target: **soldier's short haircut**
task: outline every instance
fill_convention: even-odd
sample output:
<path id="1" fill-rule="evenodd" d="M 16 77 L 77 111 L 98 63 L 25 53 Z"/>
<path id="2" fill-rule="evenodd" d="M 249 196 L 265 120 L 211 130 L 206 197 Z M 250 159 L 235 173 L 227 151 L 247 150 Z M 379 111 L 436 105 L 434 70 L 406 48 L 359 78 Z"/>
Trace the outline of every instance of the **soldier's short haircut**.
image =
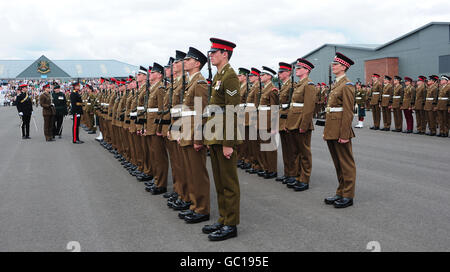
<path id="1" fill-rule="evenodd" d="M 227 52 L 228 54 L 228 62 L 230 60 L 233 53 L 232 51 L 224 50 L 225 49 L 220 49 L 221 53 Z"/>

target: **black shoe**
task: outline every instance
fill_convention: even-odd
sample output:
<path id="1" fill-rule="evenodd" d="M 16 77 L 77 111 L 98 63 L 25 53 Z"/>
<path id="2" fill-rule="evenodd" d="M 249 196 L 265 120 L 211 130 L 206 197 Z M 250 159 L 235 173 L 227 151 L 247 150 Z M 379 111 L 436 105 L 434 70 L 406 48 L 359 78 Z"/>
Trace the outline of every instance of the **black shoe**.
<path id="1" fill-rule="evenodd" d="M 259 171 L 258 170 L 257 175 L 260 177 L 264 177 L 265 176 L 267 172 L 263 170 Z"/>
<path id="2" fill-rule="evenodd" d="M 288 177 L 288 178 L 282 181 L 282 184 L 287 185 L 285 184 L 291 183 L 295 183 L 296 181 L 296 177 Z"/>
<path id="3" fill-rule="evenodd" d="M 255 174 L 259 172 L 261 170 L 257 170 L 255 169 L 251 168 L 245 171 L 250 174 Z"/>
<path id="4" fill-rule="evenodd" d="M 208 235 L 208 239 L 211 241 L 221 241 L 229 239 L 235 237 L 237 237 L 237 227 L 235 226 L 223 226 L 222 228 Z"/>
<path id="5" fill-rule="evenodd" d="M 409 134 L 413 133 L 413 130 L 407 130 L 407 134 Z"/>
<path id="6" fill-rule="evenodd" d="M 294 178 L 290 178 L 292 179 L 288 179 L 286 182 L 286 186 L 289 188 L 294 188 L 294 186 L 295 186 L 300 182 L 298 181 Z"/>
<path id="7" fill-rule="evenodd" d="M 73 142 L 73 144 L 82 144 L 84 142 L 76 141 L 78 142 Z"/>
<path id="8" fill-rule="evenodd" d="M 77 142 L 81 144 L 85 143 L 83 142 L 85 141 L 78 140 Z"/>
<path id="9" fill-rule="evenodd" d="M 184 219 L 186 223 L 191 224 L 199 223 L 202 222 L 207 221 L 210 219 L 210 215 L 208 214 L 204 215 L 204 214 L 195 213 L 194 211 L 194 213 L 190 215 L 186 215 Z"/>
<path id="10" fill-rule="evenodd" d="M 342 197 L 337 195 L 333 197 L 329 197 L 324 200 L 325 202 L 325 204 L 330 205 L 332 205 L 337 201 L 341 199 L 342 199 Z"/>
<path id="11" fill-rule="evenodd" d="M 151 191 L 152 195 L 159 195 L 164 193 L 167 192 L 167 188 L 165 187 L 156 187 L 155 185 Z"/>
<path id="12" fill-rule="evenodd" d="M 211 225 L 206 225 L 202 228 L 202 232 L 205 234 L 209 234 L 221 229 L 224 225 L 223 225 L 219 223 L 215 223 Z"/>
<path id="13" fill-rule="evenodd" d="M 386 131 L 390 131 L 390 128 L 384 128 L 381 130 Z"/>
<path id="14" fill-rule="evenodd" d="M 264 179 L 272 179 L 276 177 L 277 177 L 277 172 L 269 172 L 264 175 Z"/>
<path id="15" fill-rule="evenodd" d="M 60 139 L 63 137 L 60 135 L 57 137 Z"/>
<path id="16" fill-rule="evenodd" d="M 353 205 L 353 199 L 349 198 L 343 198 L 341 199 L 340 199 L 334 202 L 334 207 L 337 208 L 346 208 Z"/>
<path id="17" fill-rule="evenodd" d="M 426 134 L 429 136 L 436 136 L 436 133 L 429 133 L 431 134 Z"/>
<path id="18" fill-rule="evenodd" d="M 152 184 L 154 185 L 147 186 L 145 187 L 145 191 L 150 192 L 148 193 L 152 193 L 152 192 L 156 187 L 156 185 Z"/>
<path id="19" fill-rule="evenodd" d="M 172 198 L 176 198 L 176 199 L 178 198 L 178 194 L 175 192 L 168 192 L 164 194 L 163 197 L 168 199 Z"/>
<path id="20" fill-rule="evenodd" d="M 241 169 L 246 170 L 251 168 L 251 164 L 249 163 L 244 163 L 242 167 L 241 168 Z"/>
<path id="21" fill-rule="evenodd" d="M 294 191 L 304 191 L 309 189 L 309 184 L 301 182 L 299 182 L 293 187 Z"/>
<path id="22" fill-rule="evenodd" d="M 188 216 L 192 215 L 195 213 L 192 210 L 188 209 L 189 210 L 178 213 L 178 217 L 181 219 L 185 219 L 187 215 Z"/>
<path id="23" fill-rule="evenodd" d="M 278 177 L 275 179 L 277 182 L 281 182 L 289 177 L 285 176 L 281 176 L 283 177 Z"/>
<path id="24" fill-rule="evenodd" d="M 192 203 L 183 201 L 183 200 L 180 199 L 176 201 L 172 207 L 175 211 L 181 211 L 189 209 Z"/>
<path id="25" fill-rule="evenodd" d="M 144 174 L 143 175 L 137 176 L 136 177 L 139 182 L 142 182 L 149 181 L 153 180 L 153 176 L 148 175 Z"/>
<path id="26" fill-rule="evenodd" d="M 374 126 L 369 128 L 372 130 L 378 130 L 381 128 L 377 127 Z"/>
<path id="27" fill-rule="evenodd" d="M 26 139 L 26 136 L 22 136 L 22 139 Z"/>

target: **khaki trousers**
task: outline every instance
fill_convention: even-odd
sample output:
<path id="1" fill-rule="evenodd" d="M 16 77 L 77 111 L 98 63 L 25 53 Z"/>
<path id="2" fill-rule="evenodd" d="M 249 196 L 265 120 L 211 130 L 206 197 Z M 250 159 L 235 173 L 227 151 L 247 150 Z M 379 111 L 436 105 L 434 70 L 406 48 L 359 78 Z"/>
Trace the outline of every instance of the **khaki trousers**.
<path id="1" fill-rule="evenodd" d="M 291 141 L 292 143 L 291 148 L 293 153 L 292 160 L 295 165 L 296 160 L 294 159 L 299 158 L 297 163 L 298 167 L 298 174 L 299 176 L 298 181 L 309 184 L 312 170 L 312 162 L 311 145 L 311 141 L 312 131 L 310 130 L 304 133 L 300 133 L 296 130 L 292 130 L 289 134 L 291 137 Z"/>
<path id="2" fill-rule="evenodd" d="M 206 166 L 206 147 L 202 148 L 200 151 L 196 151 L 192 146 L 185 146 L 181 147 L 186 173 L 190 173 L 186 177 L 188 184 L 189 198 L 192 203 L 189 209 L 196 213 L 203 214 L 210 214 L 210 182 Z M 236 160 L 235 163 L 236 166 Z"/>
<path id="3" fill-rule="evenodd" d="M 356 171 L 356 167 L 353 156 L 352 149 L 352 143 L 351 141 L 345 144 L 341 144 L 336 140 L 328 140 L 327 143 L 329 150 L 335 166 L 336 171 L 339 185 L 335 195 L 341 196 L 345 198 L 354 198 L 355 193 Z"/>
<path id="4" fill-rule="evenodd" d="M 219 216 L 218 223 L 230 226 L 235 226 L 239 224 L 240 220 L 240 189 L 236 166 L 237 162 L 237 155 L 235 150 L 229 160 L 223 154 L 223 145 L 211 145 L 210 150 L 211 162 L 214 179 L 218 202 Z"/>

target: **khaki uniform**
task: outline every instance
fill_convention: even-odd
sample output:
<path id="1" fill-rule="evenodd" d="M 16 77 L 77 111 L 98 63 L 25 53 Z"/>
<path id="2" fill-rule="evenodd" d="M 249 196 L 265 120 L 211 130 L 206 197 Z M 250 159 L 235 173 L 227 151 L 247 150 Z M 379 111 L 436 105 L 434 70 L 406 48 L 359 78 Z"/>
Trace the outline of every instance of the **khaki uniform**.
<path id="1" fill-rule="evenodd" d="M 39 102 L 43 109 L 44 127 L 44 133 L 46 140 L 49 140 L 53 138 L 53 119 L 56 112 L 55 108 L 52 104 L 52 98 L 50 94 L 50 93 L 43 92 L 40 96 L 39 98 Z"/>
<path id="2" fill-rule="evenodd" d="M 258 113 L 256 109 L 259 105 L 258 96 L 260 87 L 259 83 L 256 83 L 251 86 L 246 102 L 246 113 L 245 120 L 246 124 L 249 128 L 249 132 L 252 131 L 257 131 L 258 121 Z M 261 165 L 258 159 L 260 156 L 260 149 L 259 145 L 260 145 L 258 138 L 257 140 L 258 135 L 250 135 L 249 133 L 248 138 L 254 140 L 249 140 L 249 159 L 251 164 L 252 164 L 251 168 L 257 170 L 262 170 Z"/>
<path id="3" fill-rule="evenodd" d="M 375 82 L 371 90 L 370 103 L 370 104 L 372 112 L 374 125 L 375 129 L 380 127 L 380 123 L 381 115 L 380 111 L 381 93 L 383 89 L 383 88 L 380 82 Z"/>
<path id="4" fill-rule="evenodd" d="M 140 90 L 138 98 L 137 109 L 137 120 L 136 129 L 140 134 L 137 139 L 138 139 L 138 148 L 137 148 L 140 152 L 137 154 L 142 158 L 143 164 L 143 168 L 138 170 L 147 175 L 153 176 L 153 172 L 152 166 L 153 162 L 150 162 L 149 156 L 150 156 L 149 152 L 147 151 L 150 144 L 150 137 L 145 137 L 145 131 L 144 126 L 147 122 L 146 118 L 146 114 L 144 105 L 147 94 L 146 87 L 146 83 L 140 86 Z M 148 94 L 150 94 L 150 89 Z"/>
<path id="5" fill-rule="evenodd" d="M 296 159 L 296 155 L 293 151 L 292 146 L 296 143 L 292 142 L 292 137 L 290 137 L 288 129 L 286 125 L 288 117 L 289 109 L 290 97 L 291 88 L 293 87 L 291 83 L 291 79 L 283 83 L 279 96 L 281 109 L 280 109 L 279 130 L 283 156 L 284 172 L 284 177 L 293 177 L 297 176 L 298 170 L 298 165 L 295 163 Z"/>
<path id="6" fill-rule="evenodd" d="M 449 131 L 449 106 L 450 88 L 450 84 L 447 84 L 440 87 L 438 101 L 437 108 L 437 112 L 439 117 L 440 125 L 439 123 L 440 135 L 443 136 L 448 135 Z"/>
<path id="7" fill-rule="evenodd" d="M 293 155 L 290 159 L 289 164 L 290 164 L 289 168 L 291 169 L 295 168 L 295 159 L 299 157 L 299 167 L 298 172 L 299 176 L 298 181 L 309 184 L 312 168 L 311 141 L 312 130 L 314 130 L 313 121 L 313 116 L 315 108 L 316 96 L 314 83 L 307 77 L 301 80 L 297 85 L 292 96 L 292 102 L 290 106 L 286 123 L 286 127 L 289 132 L 289 140 L 290 144 L 289 148 L 292 149 Z M 306 132 L 300 133 L 300 129 Z"/>
<path id="8" fill-rule="evenodd" d="M 185 178 L 188 177 L 190 169 L 185 165 L 188 165 L 184 162 L 184 158 L 181 146 L 177 142 L 178 139 L 174 137 L 172 133 L 170 133 L 168 139 L 173 147 L 173 158 L 171 157 L 172 174 L 174 181 L 174 191 L 178 193 L 180 199 L 185 202 L 191 202 L 188 189 L 189 183 Z M 174 124 L 181 118 L 181 109 L 182 103 L 181 98 L 181 94 L 183 91 L 182 76 L 180 76 L 175 80 L 174 87 L 172 98 L 172 106 L 176 106 L 170 110 L 171 123 L 168 129 L 170 130 L 179 131 L 181 126 L 181 125 Z"/>
<path id="9" fill-rule="evenodd" d="M 391 125 L 391 117 L 392 119 L 391 109 L 389 108 L 392 104 L 393 88 L 391 84 L 388 84 L 384 86 L 382 94 L 381 102 L 383 119 L 384 127 L 386 129 L 390 129 Z"/>
<path id="10" fill-rule="evenodd" d="M 194 117 L 198 120 L 202 118 L 202 112 L 198 112 L 194 107 L 194 100 L 196 97 L 202 99 L 202 110 L 207 106 L 208 94 L 207 83 L 201 73 L 199 72 L 190 76 L 184 95 L 182 116 L 181 119 L 182 127 L 180 143 L 185 167 L 188 174 L 185 178 L 188 182 L 189 197 L 192 204 L 189 209 L 196 213 L 205 215 L 210 213 L 210 182 L 206 165 L 206 148 L 196 151 L 193 144 L 203 145 L 202 134 L 202 126 L 194 127 Z"/>
<path id="11" fill-rule="evenodd" d="M 159 120 L 158 112 L 163 112 L 163 102 L 165 91 L 161 81 L 158 82 L 153 84 L 150 89 L 147 107 L 145 130 L 144 135 L 146 139 L 148 156 L 149 163 L 151 164 L 152 171 L 155 181 L 155 185 L 160 188 L 167 188 L 168 166 L 168 156 L 164 144 L 164 139 L 156 134 L 158 127 L 158 123 L 154 121 Z"/>
<path id="12" fill-rule="evenodd" d="M 404 93 L 402 85 L 398 84 L 398 85 L 394 87 L 393 97 L 392 102 L 393 115 L 394 117 L 395 129 L 401 131 L 403 126 L 403 116 L 401 108 L 403 101 L 403 93 Z"/>
<path id="13" fill-rule="evenodd" d="M 180 196 L 181 194 L 179 187 L 181 181 L 184 177 L 183 172 L 184 170 L 181 165 L 180 160 L 180 154 L 178 145 L 176 141 L 171 140 L 168 136 L 169 128 L 171 124 L 171 111 L 173 106 L 179 104 L 179 100 L 175 101 L 176 104 L 174 104 L 173 97 L 175 92 L 179 87 L 181 83 L 179 79 L 174 79 L 173 85 L 169 83 L 163 99 L 163 111 L 160 116 L 159 125 L 157 131 L 161 133 L 164 141 L 164 145 L 167 150 L 169 157 L 172 173 L 173 190 Z M 173 86 L 172 93 L 170 90 Z"/>
<path id="14" fill-rule="evenodd" d="M 421 84 L 423 85 L 417 87 L 416 92 L 416 98 L 415 100 L 414 109 L 416 113 L 416 118 L 417 128 L 418 132 L 423 133 L 425 133 L 426 129 L 427 120 L 426 115 L 424 109 L 426 91 L 426 87 L 425 84 Z"/>
<path id="15" fill-rule="evenodd" d="M 424 109 L 426 113 L 429 129 L 431 134 L 436 134 L 436 118 L 437 114 L 435 110 L 433 109 L 437 106 L 438 100 L 438 83 L 435 83 L 429 87 L 426 93 L 426 97 L 425 102 Z"/>
<path id="16" fill-rule="evenodd" d="M 267 84 L 263 88 L 258 109 L 259 111 L 259 128 L 258 130 L 260 135 L 261 145 L 265 145 L 263 147 L 271 151 L 261 151 L 263 167 L 263 170 L 269 173 L 277 173 L 277 150 L 275 138 L 276 133 L 279 127 L 278 121 L 280 116 L 272 116 L 271 106 L 277 105 L 278 107 L 279 103 L 278 91 L 275 87 L 271 81 Z M 264 115 L 267 121 L 264 123 Z M 276 127 L 272 128 L 273 123 Z"/>
<path id="17" fill-rule="evenodd" d="M 353 156 L 351 139 L 355 137 L 352 126 L 354 98 L 355 88 L 345 75 L 332 87 L 329 97 L 326 118 L 326 122 L 324 130 L 324 138 L 327 142 L 328 147 L 335 166 L 339 184 L 336 195 L 346 198 L 354 198 L 356 177 L 356 167 Z M 344 144 L 338 143 L 338 139 L 351 140 Z"/>
<path id="18" fill-rule="evenodd" d="M 248 141 L 249 128 L 247 124 L 246 126 L 245 119 L 246 100 L 250 87 L 248 90 L 247 87 L 247 83 L 245 82 L 241 84 L 240 89 L 240 103 L 238 109 L 238 125 L 240 132 L 242 136 L 245 136 L 243 144 L 239 145 L 237 150 L 238 156 L 238 160 L 241 160 L 247 163 L 249 163 L 250 162 L 249 157 L 249 139 Z"/>
<path id="19" fill-rule="evenodd" d="M 239 181 L 237 173 L 237 154 L 235 150 L 229 159 L 225 158 L 223 151 L 223 146 L 235 148 L 243 142 L 237 139 L 237 125 L 234 121 L 234 137 L 228 139 L 226 131 L 226 116 L 223 117 L 223 140 L 215 138 L 206 140 L 204 143 L 210 146 L 211 162 L 218 201 L 219 215 L 218 223 L 225 225 L 234 226 L 238 225 L 240 221 L 240 192 Z M 216 105 L 222 107 L 229 105 L 237 106 L 240 102 L 239 87 L 239 81 L 235 72 L 229 64 L 226 64 L 214 77 L 212 84 L 212 93 L 210 105 Z M 213 115 L 210 119 L 214 118 Z"/>

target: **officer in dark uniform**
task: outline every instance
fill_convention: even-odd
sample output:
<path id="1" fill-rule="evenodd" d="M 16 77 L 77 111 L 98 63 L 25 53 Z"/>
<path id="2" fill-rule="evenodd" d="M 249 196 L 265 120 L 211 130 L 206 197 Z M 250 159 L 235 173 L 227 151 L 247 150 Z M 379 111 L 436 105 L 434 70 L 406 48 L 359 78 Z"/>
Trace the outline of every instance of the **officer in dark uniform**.
<path id="1" fill-rule="evenodd" d="M 54 125 L 54 131 L 53 135 L 55 136 L 58 135 L 60 139 L 61 138 L 62 130 L 62 125 L 64 117 L 68 114 L 66 97 L 65 96 L 60 90 L 60 86 L 58 85 L 54 85 L 53 87 L 53 91 L 54 91 L 52 95 L 53 97 L 53 102 L 55 106 L 56 112 L 56 114 L 54 120 L 55 124 Z"/>
<path id="2" fill-rule="evenodd" d="M 21 93 L 16 97 L 16 105 L 19 115 L 22 119 L 22 127 L 21 125 L 22 133 L 22 139 L 30 139 L 29 134 L 30 136 L 30 122 L 33 109 L 32 104 L 32 100 L 30 96 L 28 94 L 28 85 L 26 84 L 21 84 L 23 85 L 19 85 L 18 89 Z"/>
<path id="3" fill-rule="evenodd" d="M 70 95 L 71 107 L 71 113 L 73 117 L 72 137 L 74 145 L 75 144 L 80 144 L 85 143 L 79 139 L 79 130 L 81 118 L 82 113 L 83 115 L 83 110 L 82 108 L 83 104 L 81 96 L 79 93 L 80 89 L 80 85 L 79 82 L 77 82 L 73 84 L 73 90 Z"/>

